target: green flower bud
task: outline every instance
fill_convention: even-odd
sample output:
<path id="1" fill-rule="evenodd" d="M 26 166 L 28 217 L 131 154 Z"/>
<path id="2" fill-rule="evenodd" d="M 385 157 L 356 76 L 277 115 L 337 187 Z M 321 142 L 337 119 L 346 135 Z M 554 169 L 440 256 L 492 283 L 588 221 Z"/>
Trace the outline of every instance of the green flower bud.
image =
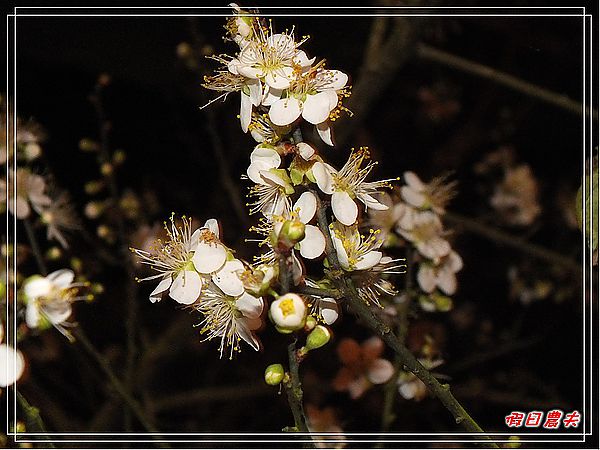
<path id="1" fill-rule="evenodd" d="M 317 324 L 317 319 L 316 321 L 315 317 L 309 315 L 306 320 L 305 327 L 305 331 L 308 332 L 309 332 L 314 329 Z"/>
<path id="2" fill-rule="evenodd" d="M 283 366 L 280 364 L 271 364 L 265 369 L 264 379 L 267 384 L 273 386 L 280 384 L 285 376 L 285 372 Z"/>
<path id="3" fill-rule="evenodd" d="M 282 226 L 280 231 L 278 235 L 277 246 L 280 250 L 288 250 L 292 248 L 305 237 L 305 224 L 297 220 L 286 220 Z"/>
<path id="4" fill-rule="evenodd" d="M 325 345 L 329 342 L 331 338 L 331 334 L 328 328 L 322 325 L 317 325 L 309 334 L 307 337 L 306 344 L 304 348 L 308 351 L 316 349 L 321 347 Z"/>

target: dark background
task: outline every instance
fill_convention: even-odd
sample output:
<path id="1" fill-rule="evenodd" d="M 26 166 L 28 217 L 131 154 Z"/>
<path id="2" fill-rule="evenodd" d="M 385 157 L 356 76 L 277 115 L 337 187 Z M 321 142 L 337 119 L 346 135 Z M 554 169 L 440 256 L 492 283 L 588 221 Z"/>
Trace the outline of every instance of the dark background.
<path id="1" fill-rule="evenodd" d="M 44 158 L 57 183 L 70 191 L 80 212 L 85 204 L 84 183 L 98 176 L 94 159 L 77 149 L 80 138 L 98 136 L 96 119 L 88 97 L 100 73 L 110 73 L 112 82 L 106 91 L 106 109 L 112 123 L 111 144 L 127 153 L 127 161 L 118 173 L 120 185 L 157 198 L 158 209 L 147 209 L 146 217 L 149 222 L 165 220 L 171 212 L 221 220 L 225 242 L 250 260 L 255 247 L 244 242 L 249 224 L 239 221 L 223 188 L 201 105 L 206 101 L 199 75 L 187 70 L 175 52 L 180 41 L 191 42 L 189 18 L 18 17 L 17 22 L 17 104 L 19 116 L 36 118 L 48 132 Z M 481 180 L 474 174 L 472 165 L 503 144 L 514 147 L 519 161 L 530 165 L 540 184 L 541 217 L 529 229 L 504 227 L 508 231 L 580 261 L 580 231 L 567 227 L 557 199 L 562 190 L 574 193 L 580 184 L 582 161 L 582 122 L 579 116 L 482 79 L 414 58 L 407 60 L 358 128 L 346 119 L 339 125 L 352 128 L 350 144 L 343 148 L 322 150 L 336 164 L 346 159 L 349 146 L 369 145 L 381 163 L 373 177 L 389 178 L 414 169 L 424 180 L 451 170 L 460 190 L 450 209 L 494 225 Z M 502 418 L 512 410 L 582 409 L 582 288 L 577 279 L 515 250 L 507 249 L 472 234 L 456 233 L 452 241 L 464 260 L 453 314 L 422 314 L 414 321 L 442 327 L 445 340 L 443 355 L 447 363 L 437 371 L 448 375 L 459 399 L 487 431 L 506 431 Z M 200 343 L 195 316 L 176 309 L 170 299 L 151 306 L 146 297 L 153 285 L 141 285 L 138 309 L 141 352 L 169 329 L 177 335 L 166 354 L 151 363 L 154 373 L 146 379 L 141 373 L 139 394 L 151 404 L 171 395 L 204 388 L 205 396 L 154 412 L 161 431 L 277 431 L 293 422 L 283 396 L 260 386 L 265 365 L 285 359 L 285 338 L 268 331 L 261 336 L 266 349 L 257 354 L 247 349 L 234 361 L 218 360 L 214 343 Z M 423 42 L 500 70 L 581 101 L 582 97 L 582 19 L 574 17 L 430 17 L 416 24 Z M 56 332 L 29 345 L 47 352 L 46 345 L 55 347 L 56 357 L 32 362 L 30 377 L 20 387 L 40 409 L 50 430 L 122 430 L 122 409 L 106 387 L 102 374 Z M 345 17 L 302 18 L 276 18 L 276 30 L 296 25 L 299 35 L 312 35 L 304 47 L 308 54 L 326 58 L 330 67 L 338 68 L 357 78 L 373 18 Z M 117 268 L 109 268 L 84 255 L 89 272 L 105 284 L 106 292 L 94 304 L 77 306 L 77 319 L 97 345 L 120 367 L 125 353 L 125 275 Z M 303 364 L 306 401 L 323 406 L 334 406 L 346 431 L 378 431 L 382 389 L 376 388 L 355 402 L 328 387 L 338 367 L 333 344 Z M 238 99 L 234 95 L 224 103 L 213 104 L 217 133 L 223 141 L 229 173 L 236 181 L 245 170 L 254 140 L 241 132 L 237 118 Z M 508 298 L 507 267 L 513 264 L 529 264 L 532 272 L 552 279 L 556 290 L 572 286 L 571 293 L 559 302 L 551 297 L 527 306 Z M 420 403 L 398 400 L 394 431 L 455 431 L 451 417 L 435 399 L 426 399 Z M 420 88 L 445 85 L 461 109 L 443 120 L 432 120 L 417 93 Z M 234 45 L 221 41 L 223 18 L 197 17 L 193 26 L 217 53 L 235 51 Z M 361 341 L 370 335 L 348 314 L 334 328 L 336 338 L 350 335 Z M 240 387 L 218 398 L 209 398 L 214 386 Z M 458 329 L 455 314 L 468 315 L 468 327 Z M 94 234 L 95 224 L 89 220 L 85 226 Z M 239 180 L 240 194 L 244 195 L 246 183 Z M 208 69 L 216 66 L 208 60 L 200 62 Z M 108 417 L 97 417 L 103 407 Z"/>

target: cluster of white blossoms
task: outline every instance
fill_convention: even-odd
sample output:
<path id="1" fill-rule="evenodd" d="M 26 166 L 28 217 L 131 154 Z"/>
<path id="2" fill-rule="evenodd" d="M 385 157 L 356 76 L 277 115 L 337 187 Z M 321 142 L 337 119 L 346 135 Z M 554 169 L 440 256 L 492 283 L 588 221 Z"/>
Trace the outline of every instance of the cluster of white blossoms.
<path id="1" fill-rule="evenodd" d="M 456 273 L 462 269 L 463 264 L 460 255 L 453 250 L 449 242 L 441 219 L 445 211 L 446 204 L 452 197 L 455 183 L 446 183 L 444 178 L 437 178 L 428 183 L 422 182 L 415 173 L 407 171 L 403 177 L 405 183 L 400 189 L 400 199 L 395 202 L 388 196 L 384 202 L 390 207 L 385 211 L 375 211 L 370 214 L 370 225 L 380 231 L 386 246 L 396 245 L 399 237 L 412 246 L 418 254 L 420 258 L 417 280 L 421 290 L 428 294 L 420 298 L 421 306 L 426 310 L 444 310 L 452 306 L 447 296 L 453 295 L 457 288 Z"/>
<path id="2" fill-rule="evenodd" d="M 240 123 L 244 132 L 251 131 L 254 138 L 259 142 L 274 142 L 287 133 L 291 125 L 301 118 L 316 126 L 316 130 L 326 144 L 333 145 L 330 124 L 344 110 L 340 100 L 349 95 L 348 76 L 341 71 L 326 69 L 324 60 L 316 63 L 316 58 L 310 58 L 299 48 L 309 37 L 296 40 L 293 30 L 274 34 L 272 27 L 258 17 L 240 9 L 236 4 L 231 4 L 235 15 L 226 24 L 227 37 L 239 46 L 239 51 L 235 56 L 225 55 L 216 55 L 212 57 L 223 65 L 213 76 L 205 77 L 204 86 L 209 89 L 223 92 L 217 99 L 226 97 L 231 92 L 240 92 Z"/>

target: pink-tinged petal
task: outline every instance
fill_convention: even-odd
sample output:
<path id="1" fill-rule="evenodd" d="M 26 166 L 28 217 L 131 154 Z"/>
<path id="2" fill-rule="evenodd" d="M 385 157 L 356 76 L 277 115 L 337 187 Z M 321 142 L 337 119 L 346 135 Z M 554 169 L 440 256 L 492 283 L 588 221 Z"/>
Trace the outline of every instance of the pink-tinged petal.
<path id="1" fill-rule="evenodd" d="M 442 268 L 438 273 L 437 283 L 442 292 L 448 295 L 451 295 L 455 294 L 457 287 L 457 282 L 455 273 L 446 268 Z"/>
<path id="2" fill-rule="evenodd" d="M 404 399 L 409 400 L 410 400 L 416 397 L 418 392 L 418 386 L 416 382 L 417 381 L 412 381 L 401 384 L 398 389 L 399 393 Z"/>
<path id="3" fill-rule="evenodd" d="M 247 318 L 251 319 L 255 319 L 259 317 L 262 313 L 264 305 L 262 298 L 258 298 L 251 295 L 245 292 L 236 300 L 236 308 Z"/>
<path id="4" fill-rule="evenodd" d="M 404 200 L 411 205 L 418 208 L 424 206 L 427 201 L 427 197 L 423 193 L 412 188 L 407 186 L 401 186 L 401 195 Z"/>
<path id="5" fill-rule="evenodd" d="M 372 196 L 368 194 L 360 193 L 357 196 L 365 205 L 367 209 L 371 209 L 379 211 L 383 211 L 388 209 L 388 206 L 380 202 Z"/>
<path id="6" fill-rule="evenodd" d="M 362 351 L 361 346 L 353 339 L 349 338 L 345 338 L 341 340 L 336 349 L 340 360 L 345 366 L 355 366 L 360 363 L 361 359 Z"/>
<path id="7" fill-rule="evenodd" d="M 316 126 L 317 133 L 324 143 L 330 146 L 334 146 L 334 142 L 333 144 L 331 129 L 329 121 L 325 121 L 317 125 Z"/>
<path id="8" fill-rule="evenodd" d="M 408 186 L 409 185 L 412 189 L 414 189 L 418 191 L 422 191 L 425 187 L 423 183 L 420 179 L 414 172 L 410 171 L 406 171 L 404 174 L 404 180 Z"/>
<path id="9" fill-rule="evenodd" d="M 227 252 L 223 245 L 216 243 L 212 243 L 200 242 L 197 247 L 192 260 L 197 271 L 203 274 L 209 274 L 215 272 L 221 268 L 225 262 L 227 257 Z"/>
<path id="10" fill-rule="evenodd" d="M 319 312 L 325 324 L 330 325 L 334 323 L 338 319 L 339 315 L 339 308 L 337 302 L 332 298 L 324 298 L 319 300 Z"/>
<path id="11" fill-rule="evenodd" d="M 260 80 L 251 80 L 246 83 L 249 89 L 249 95 L 252 105 L 257 106 L 261 105 L 262 95 L 262 84 Z"/>
<path id="12" fill-rule="evenodd" d="M 281 99 L 277 101 L 270 107 L 269 114 L 270 119 L 276 126 L 285 126 L 290 124 L 300 117 L 301 111 L 299 101 L 294 98 L 287 98 L 285 99 Z"/>
<path id="13" fill-rule="evenodd" d="M 151 293 L 149 297 L 150 301 L 153 303 L 157 302 L 161 300 L 161 295 L 171 287 L 172 281 L 172 277 L 168 276 L 168 277 L 162 279 L 156 287 Z"/>
<path id="14" fill-rule="evenodd" d="M 52 288 L 52 284 L 47 278 L 41 277 L 37 277 L 26 281 L 23 289 L 25 296 L 31 299 L 47 295 Z"/>
<path id="15" fill-rule="evenodd" d="M 213 218 L 214 219 L 208 219 L 203 226 L 203 228 L 207 229 L 212 233 L 218 238 L 220 237 L 220 231 L 219 224 L 217 220 Z"/>
<path id="16" fill-rule="evenodd" d="M 310 259 L 314 259 L 322 255 L 325 249 L 326 243 L 325 238 L 319 229 L 312 225 L 305 225 L 305 238 L 300 243 L 300 254 L 305 258 Z"/>
<path id="17" fill-rule="evenodd" d="M 358 208 L 355 202 L 346 191 L 337 191 L 332 194 L 331 201 L 332 210 L 338 221 L 347 226 L 353 225 L 356 221 L 358 216 Z"/>
<path id="18" fill-rule="evenodd" d="M 382 252 L 378 251 L 370 251 L 361 258 L 354 266 L 355 270 L 365 270 L 369 269 L 373 267 L 379 263 L 382 257 Z"/>
<path id="19" fill-rule="evenodd" d="M 0 344 L 0 387 L 6 388 L 11 385 L 20 378 L 24 370 L 25 362 L 24 358 L 21 352 L 12 348 L 11 346 L 4 344 Z"/>
<path id="20" fill-rule="evenodd" d="M 316 212 L 317 205 L 317 201 L 315 195 L 311 192 L 305 192 L 301 194 L 301 195 L 293 206 L 293 211 L 298 211 L 299 215 L 299 219 L 302 223 L 306 224 L 312 220 Z"/>
<path id="21" fill-rule="evenodd" d="M 301 142 L 297 144 L 296 145 L 297 151 L 298 153 L 303 159 L 308 161 L 316 152 L 316 150 L 310 145 L 306 143 L 302 142 Z"/>
<path id="22" fill-rule="evenodd" d="M 377 336 L 372 336 L 361 344 L 361 351 L 363 358 L 365 362 L 370 362 L 378 359 L 383 352 L 385 348 L 384 342 Z"/>
<path id="23" fill-rule="evenodd" d="M 327 92 L 322 92 L 312 95 L 307 95 L 307 97 L 303 104 L 302 115 L 303 118 L 310 123 L 315 125 L 324 122 L 328 118 L 332 108 L 330 106 L 330 98 Z"/>
<path id="24" fill-rule="evenodd" d="M 368 390 L 369 386 L 369 381 L 364 376 L 360 376 L 354 380 L 349 384 L 348 389 L 349 394 L 352 399 L 358 399 Z"/>
<path id="25" fill-rule="evenodd" d="M 338 238 L 332 233 L 332 239 L 338 258 L 340 264 L 343 269 L 347 270 L 350 268 L 348 255 L 343 245 L 342 241 Z"/>
<path id="26" fill-rule="evenodd" d="M 320 190 L 324 193 L 329 195 L 333 194 L 334 186 L 334 180 L 331 172 L 327 165 L 319 161 L 314 163 L 312 167 L 312 172 L 315 179 Z"/>
<path id="27" fill-rule="evenodd" d="M 173 281 L 169 293 L 170 297 L 179 303 L 187 305 L 194 303 L 200 295 L 202 287 L 202 280 L 199 274 L 194 271 L 181 271 Z"/>
<path id="28" fill-rule="evenodd" d="M 73 271 L 68 269 L 63 269 L 50 273 L 46 278 L 59 288 L 65 288 L 69 286 L 73 281 L 75 276 Z"/>
<path id="29" fill-rule="evenodd" d="M 260 162 L 264 163 L 271 168 L 278 168 L 281 163 L 281 157 L 275 149 L 259 145 L 255 147 L 250 156 L 251 163 Z"/>
<path id="30" fill-rule="evenodd" d="M 463 261 L 461 257 L 457 252 L 451 251 L 448 256 L 448 260 L 447 262 L 448 266 L 451 271 L 456 272 L 460 271 L 463 267 Z"/>
<path id="31" fill-rule="evenodd" d="M 377 359 L 368 367 L 367 377 L 371 383 L 376 384 L 381 384 L 385 383 L 390 380 L 394 373 L 394 368 L 391 362 L 387 360 L 383 359 Z"/>
<path id="32" fill-rule="evenodd" d="M 244 286 L 238 275 L 244 271 L 244 267 L 240 260 L 232 260 L 225 263 L 222 268 L 213 275 L 212 280 L 226 295 L 236 297 L 242 295 L 244 292 Z"/>
<path id="33" fill-rule="evenodd" d="M 242 92 L 240 94 L 240 121 L 241 127 L 244 133 L 246 133 L 251 122 L 252 110 L 252 103 L 250 97 Z"/>
<path id="34" fill-rule="evenodd" d="M 417 276 L 417 280 L 422 290 L 428 293 L 433 292 L 436 286 L 436 276 L 435 271 L 433 267 L 427 264 L 421 264 Z"/>

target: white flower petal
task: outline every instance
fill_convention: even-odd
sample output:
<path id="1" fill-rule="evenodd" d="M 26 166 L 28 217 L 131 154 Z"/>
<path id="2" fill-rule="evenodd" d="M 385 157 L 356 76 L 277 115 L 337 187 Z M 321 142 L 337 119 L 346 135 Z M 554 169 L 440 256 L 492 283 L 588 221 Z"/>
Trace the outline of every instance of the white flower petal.
<path id="1" fill-rule="evenodd" d="M 25 296 L 31 299 L 46 295 L 49 293 L 52 288 L 52 284 L 47 278 L 41 277 L 36 277 L 29 280 L 24 285 L 23 289 Z"/>
<path id="2" fill-rule="evenodd" d="M 252 110 L 252 102 L 250 97 L 242 92 L 240 94 L 240 121 L 241 127 L 244 133 L 246 133 L 251 122 Z"/>
<path id="3" fill-rule="evenodd" d="M 245 77 L 253 79 L 257 79 L 263 77 L 263 71 L 261 68 L 257 68 L 250 66 L 241 64 L 236 67 L 237 72 Z M 247 50 L 246 49 L 252 46 L 248 46 L 243 50 Z M 239 56 L 242 57 L 242 55 Z"/>
<path id="4" fill-rule="evenodd" d="M 276 89 L 269 86 L 265 84 L 265 91 L 262 98 L 261 104 L 265 106 L 269 106 L 273 105 L 276 101 L 280 100 L 282 95 L 283 91 L 282 89 Z"/>
<path id="5" fill-rule="evenodd" d="M 326 243 L 325 238 L 320 230 L 316 227 L 312 225 L 305 225 L 305 238 L 299 243 L 300 247 L 300 253 L 304 258 L 313 259 L 322 255 L 325 249 Z"/>
<path id="6" fill-rule="evenodd" d="M 319 300 L 319 313 L 323 319 L 326 325 L 330 325 L 334 323 L 338 319 L 339 315 L 339 308 L 337 302 L 332 298 L 324 298 Z"/>
<path id="7" fill-rule="evenodd" d="M 452 295 L 455 294 L 457 287 L 457 282 L 455 274 L 447 268 L 443 268 L 438 272 L 437 283 L 441 291 L 448 295 Z"/>
<path id="8" fill-rule="evenodd" d="M 343 72 L 336 70 L 329 70 L 328 72 L 330 76 L 330 83 L 326 85 L 326 88 L 337 90 L 339 90 L 346 86 L 348 82 L 348 75 Z"/>
<path id="9" fill-rule="evenodd" d="M 20 378 L 24 370 L 25 364 L 24 358 L 21 352 L 12 348 L 12 347 L 6 344 L 0 344 L 0 387 L 6 387 L 11 385 Z"/>
<path id="10" fill-rule="evenodd" d="M 202 280 L 199 274 L 194 271 L 187 271 L 187 270 L 179 273 L 175 279 L 174 279 L 169 292 L 170 297 L 179 303 L 188 305 L 194 303 L 200 295 L 202 286 Z"/>
<path id="11" fill-rule="evenodd" d="M 361 258 L 355 265 L 355 270 L 364 270 L 369 269 L 378 264 L 382 257 L 382 252 L 378 251 L 370 251 Z"/>
<path id="12" fill-rule="evenodd" d="M 303 118 L 310 123 L 315 125 L 324 122 L 328 118 L 331 111 L 329 94 L 326 92 L 321 92 L 313 95 L 307 95 L 307 97 L 303 104 L 302 115 Z"/>
<path id="13" fill-rule="evenodd" d="M 331 129 L 329 120 L 316 125 L 316 129 L 318 134 L 324 143 L 330 146 L 334 146 L 334 142 L 333 144 Z"/>
<path id="14" fill-rule="evenodd" d="M 227 261 L 220 270 L 213 275 L 212 280 L 226 295 L 236 297 L 242 295 L 244 292 L 244 286 L 238 275 L 238 271 L 240 273 L 244 271 L 244 267 L 241 261 L 237 260 Z"/>
<path id="15" fill-rule="evenodd" d="M 371 383 L 376 384 L 382 384 L 387 382 L 392 376 L 394 372 L 394 368 L 390 361 L 383 359 L 374 360 L 368 368 L 367 377 Z"/>
<path id="16" fill-rule="evenodd" d="M 280 90 L 287 89 L 290 85 L 290 81 L 289 76 L 285 73 L 288 71 L 282 70 L 272 70 L 267 73 L 265 77 L 265 83 L 270 87 L 276 89 L 282 89 Z"/>
<path id="17" fill-rule="evenodd" d="M 38 302 L 34 300 L 31 300 L 27 303 L 25 317 L 27 326 L 32 329 L 38 328 L 40 317 L 39 305 Z"/>
<path id="18" fill-rule="evenodd" d="M 293 206 L 293 211 L 299 211 L 299 219 L 302 223 L 306 224 L 312 220 L 316 212 L 317 206 L 317 201 L 315 195 L 311 192 L 308 191 L 301 194 L 301 195 Z"/>
<path id="19" fill-rule="evenodd" d="M 411 205 L 418 208 L 423 206 L 426 204 L 427 198 L 423 193 L 411 188 L 408 186 L 401 186 L 401 195 L 404 200 Z"/>
<path id="20" fill-rule="evenodd" d="M 341 240 L 335 236 L 332 231 L 332 238 L 333 242 L 338 258 L 340 264 L 342 268 L 346 270 L 350 268 L 349 263 L 348 255 L 345 249 Z"/>
<path id="21" fill-rule="evenodd" d="M 260 80 L 250 80 L 246 83 L 249 89 L 249 95 L 252 105 L 257 106 L 261 105 L 262 95 L 262 84 Z"/>
<path id="22" fill-rule="evenodd" d="M 356 195 L 365 205 L 367 208 L 371 208 L 371 209 L 380 211 L 387 210 L 388 206 L 383 203 L 379 202 L 377 199 L 370 195 L 368 194 L 360 193 Z"/>
<path id="23" fill-rule="evenodd" d="M 43 312 L 48 320 L 52 325 L 56 325 L 60 324 L 64 322 L 68 319 L 72 312 L 72 308 L 70 303 L 64 301 L 59 303 L 53 303 L 45 307 Z"/>
<path id="24" fill-rule="evenodd" d="M 337 191 L 332 194 L 331 200 L 331 204 L 333 212 L 338 221 L 345 225 L 350 226 L 356 222 L 358 215 L 358 208 L 355 202 L 346 191 Z"/>
<path id="25" fill-rule="evenodd" d="M 301 143 L 296 144 L 297 151 L 298 153 L 303 159 L 308 161 L 315 153 L 317 151 L 312 146 L 304 142 L 299 142 Z"/>
<path id="26" fill-rule="evenodd" d="M 303 68 L 307 68 L 311 66 L 317 58 L 315 57 L 309 59 L 306 54 L 303 50 L 299 50 L 296 54 L 293 59 L 295 63 L 299 65 Z"/>
<path id="27" fill-rule="evenodd" d="M 246 172 L 248 177 L 252 181 L 257 184 L 266 185 L 266 181 L 262 177 L 261 173 L 267 171 L 272 168 L 266 161 L 259 160 L 250 164 Z"/>
<path id="28" fill-rule="evenodd" d="M 227 257 L 227 252 L 224 246 L 218 243 L 210 243 L 200 242 L 197 247 L 192 260 L 197 271 L 203 274 L 207 274 L 215 272 L 221 268 L 225 262 Z"/>
<path id="29" fill-rule="evenodd" d="M 331 172 L 325 164 L 319 161 L 318 161 L 312 165 L 312 172 L 315 179 L 319 188 L 323 193 L 331 195 L 333 192 L 334 186 L 334 180 L 332 176 Z"/>
<path id="30" fill-rule="evenodd" d="M 236 301 L 236 307 L 245 317 L 250 319 L 254 319 L 260 316 L 263 310 L 264 304 L 262 298 L 258 298 L 251 295 L 245 292 Z"/>
<path id="31" fill-rule="evenodd" d="M 294 98 L 287 98 L 285 99 L 281 99 L 275 102 L 271 107 L 269 111 L 269 118 L 276 126 L 284 126 L 292 123 L 300 116 L 301 112 L 299 101 Z"/>
<path id="32" fill-rule="evenodd" d="M 56 286 L 60 288 L 65 288 L 69 286 L 73 281 L 75 276 L 73 271 L 68 269 L 63 269 L 50 273 L 46 278 Z"/>
<path id="33" fill-rule="evenodd" d="M 423 183 L 420 179 L 414 172 L 410 171 L 406 171 L 403 175 L 404 175 L 404 180 L 408 186 L 418 191 L 422 191 L 425 187 Z"/>
<path id="34" fill-rule="evenodd" d="M 208 219 L 203 226 L 203 228 L 207 229 L 211 232 L 218 238 L 220 237 L 220 233 L 219 224 L 217 220 L 213 218 L 214 219 Z"/>
<path id="35" fill-rule="evenodd" d="M 281 163 L 281 157 L 275 149 L 259 145 L 255 147 L 250 156 L 251 163 L 260 162 L 264 163 L 270 168 L 278 168 Z"/>
<path id="36" fill-rule="evenodd" d="M 428 264 L 421 264 L 417 276 L 417 280 L 422 290 L 428 293 L 430 293 L 434 291 L 436 284 L 436 276 L 434 268 Z"/>
<path id="37" fill-rule="evenodd" d="M 154 303 L 161 300 L 161 294 L 168 290 L 172 283 L 172 277 L 168 276 L 168 277 L 162 279 L 156 287 L 151 293 L 149 297 L 150 301 Z"/>

